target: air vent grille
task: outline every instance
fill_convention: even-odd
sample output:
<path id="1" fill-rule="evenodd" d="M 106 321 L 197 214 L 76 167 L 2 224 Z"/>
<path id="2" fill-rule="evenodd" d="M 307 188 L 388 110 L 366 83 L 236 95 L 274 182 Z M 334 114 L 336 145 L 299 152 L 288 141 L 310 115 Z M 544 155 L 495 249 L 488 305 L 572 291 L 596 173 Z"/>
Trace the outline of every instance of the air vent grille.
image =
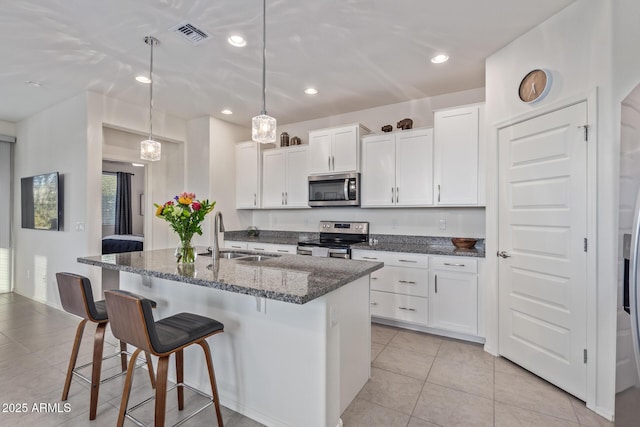
<path id="1" fill-rule="evenodd" d="M 209 39 L 210 36 L 204 31 L 193 24 L 189 22 L 183 22 L 171 28 L 170 31 L 172 31 L 191 44 L 195 46 L 200 44 L 205 41 Z"/>

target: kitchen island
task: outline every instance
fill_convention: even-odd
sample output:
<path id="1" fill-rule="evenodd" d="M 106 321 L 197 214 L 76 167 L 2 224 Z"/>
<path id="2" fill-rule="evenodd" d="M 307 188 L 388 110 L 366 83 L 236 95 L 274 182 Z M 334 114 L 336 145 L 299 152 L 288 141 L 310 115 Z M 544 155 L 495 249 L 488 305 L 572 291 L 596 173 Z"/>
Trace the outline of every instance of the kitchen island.
<path id="1" fill-rule="evenodd" d="M 148 297 L 157 301 L 156 317 L 161 318 L 186 311 L 215 318 L 225 325 L 225 332 L 210 339 L 220 396 L 221 404 L 268 426 L 316 426 L 333 427 L 340 424 L 340 415 L 370 377 L 370 341 L 369 274 L 382 267 L 382 263 L 284 255 L 258 260 L 247 252 L 239 251 L 236 259 L 221 259 L 213 263 L 211 256 L 199 256 L 192 267 L 177 267 L 173 250 L 155 250 L 79 258 L 78 262 L 119 271 L 119 287 Z M 199 351 L 187 348 L 185 352 L 185 383 L 209 393 L 206 366 Z"/>

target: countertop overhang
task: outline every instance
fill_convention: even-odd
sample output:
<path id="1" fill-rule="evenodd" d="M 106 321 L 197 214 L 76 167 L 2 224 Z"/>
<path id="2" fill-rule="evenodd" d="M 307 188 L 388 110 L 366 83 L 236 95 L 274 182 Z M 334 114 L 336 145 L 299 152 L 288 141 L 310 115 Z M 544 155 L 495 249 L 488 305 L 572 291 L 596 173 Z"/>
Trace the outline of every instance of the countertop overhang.
<path id="1" fill-rule="evenodd" d="M 99 267 L 196 285 L 296 304 L 303 304 L 313 300 L 383 267 L 383 263 L 375 262 L 293 255 L 272 254 L 273 258 L 262 261 L 248 261 L 237 259 L 219 259 L 214 264 L 211 256 L 198 256 L 194 265 L 182 266 L 177 265 L 173 249 L 158 250 L 80 257 L 77 262 Z M 259 255 L 270 255 L 260 251 Z"/>

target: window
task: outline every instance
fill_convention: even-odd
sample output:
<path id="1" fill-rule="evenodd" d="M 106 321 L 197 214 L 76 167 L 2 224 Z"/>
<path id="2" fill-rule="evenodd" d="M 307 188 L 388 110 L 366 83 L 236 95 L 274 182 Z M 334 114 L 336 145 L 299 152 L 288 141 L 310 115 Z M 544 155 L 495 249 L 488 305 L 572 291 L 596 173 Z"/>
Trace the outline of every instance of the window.
<path id="1" fill-rule="evenodd" d="M 117 177 L 115 173 L 106 172 L 102 174 L 102 226 L 115 226 L 115 221 L 116 196 L 117 182 Z"/>

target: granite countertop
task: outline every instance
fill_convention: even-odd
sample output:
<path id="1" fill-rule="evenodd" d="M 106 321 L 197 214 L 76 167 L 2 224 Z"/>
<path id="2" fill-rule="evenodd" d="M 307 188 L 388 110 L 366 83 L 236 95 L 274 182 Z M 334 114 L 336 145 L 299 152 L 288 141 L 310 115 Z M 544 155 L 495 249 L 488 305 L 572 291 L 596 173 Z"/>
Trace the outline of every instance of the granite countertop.
<path id="1" fill-rule="evenodd" d="M 352 246 L 353 249 L 410 253 L 436 255 L 455 256 L 478 257 L 485 258 L 485 252 L 484 247 L 476 247 L 472 249 L 459 249 L 452 245 L 415 244 L 404 244 L 380 242 L 371 246 L 369 243 L 363 243 Z"/>
<path id="2" fill-rule="evenodd" d="M 78 262 L 108 269 L 123 271 L 238 293 L 296 304 L 304 304 L 383 267 L 383 263 L 292 255 L 277 255 L 273 258 L 258 262 L 235 259 L 220 259 L 213 269 L 211 256 L 199 256 L 193 266 L 177 266 L 173 249 L 122 253 L 78 258 Z M 245 254 L 254 254 L 250 251 L 236 251 Z M 258 255 L 268 255 L 261 251 Z"/>
<path id="3" fill-rule="evenodd" d="M 452 245 L 451 238 L 447 237 L 377 234 L 370 234 L 370 238 L 378 243 L 371 245 L 367 243 L 361 243 L 351 247 L 355 249 L 424 254 L 451 256 L 485 257 L 484 238 L 479 238 L 474 249 L 459 249 Z M 249 237 L 246 230 L 225 232 L 225 240 L 236 241 L 296 245 L 300 241 L 319 239 L 319 233 L 307 232 L 261 230 L 259 237 Z"/>

